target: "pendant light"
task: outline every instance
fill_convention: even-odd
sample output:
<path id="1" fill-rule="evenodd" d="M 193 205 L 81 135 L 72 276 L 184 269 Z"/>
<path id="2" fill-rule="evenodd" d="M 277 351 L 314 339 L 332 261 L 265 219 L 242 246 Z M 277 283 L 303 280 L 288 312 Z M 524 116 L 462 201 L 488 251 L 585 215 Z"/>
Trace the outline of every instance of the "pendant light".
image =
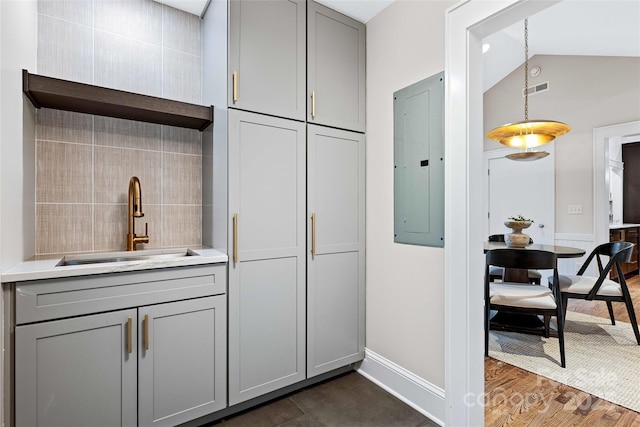
<path id="1" fill-rule="evenodd" d="M 518 161 L 531 161 L 541 159 L 549 155 L 546 151 L 536 151 L 534 148 L 548 143 L 552 141 L 558 136 L 565 134 L 570 131 L 570 126 L 561 122 L 546 120 L 528 120 L 528 77 L 529 73 L 528 66 L 528 19 L 525 19 L 524 24 L 525 54 L 524 70 L 525 78 L 525 86 L 524 121 L 508 124 L 492 129 L 487 135 L 488 138 L 496 140 L 509 147 L 520 148 L 520 152 L 510 154 L 504 157 Z"/>

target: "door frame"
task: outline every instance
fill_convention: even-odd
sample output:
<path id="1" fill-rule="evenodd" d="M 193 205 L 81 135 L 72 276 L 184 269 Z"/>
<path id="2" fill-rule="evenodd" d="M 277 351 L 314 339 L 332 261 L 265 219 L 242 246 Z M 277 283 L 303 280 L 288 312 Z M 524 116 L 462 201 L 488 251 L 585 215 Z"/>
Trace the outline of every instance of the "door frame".
<path id="1" fill-rule="evenodd" d="M 514 152 L 513 148 L 505 148 L 503 149 L 489 150 L 483 152 L 483 169 L 484 173 L 483 186 L 483 212 L 489 212 L 490 181 L 490 177 L 488 173 L 490 160 L 497 159 Z M 552 195 L 549 199 L 547 206 L 551 206 L 551 211 L 554 212 L 550 219 L 552 232 L 550 237 L 552 241 L 551 245 L 555 240 L 555 168 L 550 185 L 551 189 L 547 189 Z M 555 163 L 555 148 L 553 143 L 544 147 L 544 151 L 549 153 L 548 159 Z M 485 216 L 484 219 L 483 236 L 489 236 L 489 222 Z M 549 221 L 545 221 L 545 225 L 549 225 Z M 517 167 L 517 162 L 513 165 Z M 535 242 L 539 243 L 543 242 Z"/>
<path id="2" fill-rule="evenodd" d="M 640 134 L 640 120 L 602 127 L 594 128 L 593 133 L 593 196 L 593 200 L 594 204 L 593 209 L 593 223 L 595 244 L 601 244 L 609 241 L 608 198 L 610 178 L 609 169 L 609 140 L 612 138 L 623 137 Z"/>
<path id="3" fill-rule="evenodd" d="M 447 9 L 445 16 L 445 284 L 445 423 L 452 426 L 469 425 L 484 425 L 485 396 L 484 391 L 483 288 L 481 284 L 483 275 L 482 196 L 482 172 L 483 124 L 482 38 L 494 33 L 560 2 L 560 0 L 539 1 L 533 0 L 464 0 Z"/>

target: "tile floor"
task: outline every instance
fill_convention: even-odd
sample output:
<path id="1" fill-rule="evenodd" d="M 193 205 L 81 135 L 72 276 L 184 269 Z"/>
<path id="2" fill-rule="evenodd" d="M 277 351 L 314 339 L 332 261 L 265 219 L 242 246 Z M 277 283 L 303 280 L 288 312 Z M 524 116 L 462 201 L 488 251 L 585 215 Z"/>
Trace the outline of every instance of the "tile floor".
<path id="1" fill-rule="evenodd" d="M 282 427 L 357 427 L 429 427 L 438 425 L 356 372 L 352 372 L 294 393 L 253 409 L 208 425 L 212 427 Z"/>

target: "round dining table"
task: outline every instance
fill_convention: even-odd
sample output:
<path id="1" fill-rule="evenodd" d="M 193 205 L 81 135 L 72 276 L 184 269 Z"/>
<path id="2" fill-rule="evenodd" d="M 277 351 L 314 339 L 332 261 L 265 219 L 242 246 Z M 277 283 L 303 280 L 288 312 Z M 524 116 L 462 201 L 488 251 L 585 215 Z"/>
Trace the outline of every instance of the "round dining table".
<path id="1" fill-rule="evenodd" d="M 491 319 L 490 326 L 491 329 L 528 333 L 538 335 L 544 335 L 546 329 L 543 320 L 537 316 L 495 312 Z M 530 244 L 523 248 L 512 248 L 519 250 L 541 250 L 555 253 L 558 258 L 578 258 L 584 256 L 586 251 L 579 248 L 555 245 L 539 244 Z M 505 269 L 503 281 L 516 282 L 529 283 L 528 274 L 527 269 Z M 484 242 L 484 253 L 490 250 L 497 249 L 506 249 L 509 247 L 503 242 Z M 549 334 L 552 336 L 557 336 L 557 332 L 552 329 Z"/>
<path id="2" fill-rule="evenodd" d="M 555 245 L 537 244 L 530 244 L 522 248 L 518 248 L 516 249 L 531 250 L 540 250 L 552 252 L 556 254 L 558 258 L 576 258 L 585 255 L 586 251 L 579 248 Z M 508 248 L 505 242 L 488 242 L 484 242 L 484 250 L 485 254 L 488 250 L 497 249 L 503 249 Z"/>

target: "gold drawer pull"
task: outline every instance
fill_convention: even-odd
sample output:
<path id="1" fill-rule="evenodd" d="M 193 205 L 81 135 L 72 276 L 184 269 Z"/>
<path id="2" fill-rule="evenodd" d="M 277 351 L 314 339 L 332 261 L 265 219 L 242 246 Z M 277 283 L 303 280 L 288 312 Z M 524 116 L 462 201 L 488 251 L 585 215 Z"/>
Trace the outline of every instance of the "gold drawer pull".
<path id="1" fill-rule="evenodd" d="M 143 340 L 144 338 L 144 348 L 147 352 L 149 349 L 149 315 L 145 313 L 144 324 L 144 335 Z"/>
<path id="2" fill-rule="evenodd" d="M 233 221 L 233 262 L 237 264 L 238 262 L 238 214 L 234 212 Z"/>
<path id="3" fill-rule="evenodd" d="M 312 229 L 312 233 L 311 240 L 312 240 L 311 247 L 311 251 L 312 257 L 316 257 L 316 217 L 314 212 L 311 216 Z"/>
<path id="4" fill-rule="evenodd" d="M 316 113 L 315 108 L 315 91 L 312 91 L 311 96 L 311 114 L 312 118 L 315 118 Z"/>
<path id="5" fill-rule="evenodd" d="M 133 339 L 132 335 L 133 329 L 133 325 L 132 318 L 128 316 L 127 325 L 127 350 L 129 354 L 131 354 L 133 350 Z"/>
<path id="6" fill-rule="evenodd" d="M 236 103 L 238 100 L 238 71 L 233 71 L 233 75 L 232 73 L 233 79 L 233 103 Z"/>

